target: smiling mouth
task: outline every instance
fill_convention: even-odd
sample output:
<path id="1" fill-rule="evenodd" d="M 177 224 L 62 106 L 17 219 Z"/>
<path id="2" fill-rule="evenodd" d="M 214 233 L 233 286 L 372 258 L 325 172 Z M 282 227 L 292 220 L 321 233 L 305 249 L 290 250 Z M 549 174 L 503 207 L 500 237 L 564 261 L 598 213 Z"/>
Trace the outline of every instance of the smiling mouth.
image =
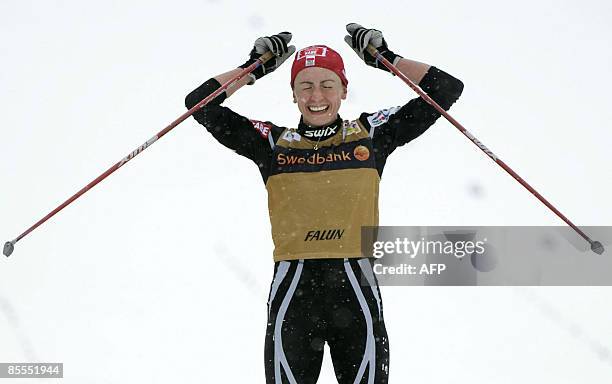
<path id="1" fill-rule="evenodd" d="M 310 112 L 316 114 L 324 113 L 325 112 L 329 109 L 329 105 L 325 105 L 327 106 L 308 106 L 309 113 Z"/>

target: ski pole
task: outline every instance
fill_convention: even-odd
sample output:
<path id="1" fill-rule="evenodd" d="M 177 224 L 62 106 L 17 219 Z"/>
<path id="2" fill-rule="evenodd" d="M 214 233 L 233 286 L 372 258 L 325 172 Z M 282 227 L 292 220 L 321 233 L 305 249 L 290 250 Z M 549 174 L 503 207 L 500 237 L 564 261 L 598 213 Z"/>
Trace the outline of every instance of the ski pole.
<path id="1" fill-rule="evenodd" d="M 216 90 L 193 107 L 183 114 L 154 136 L 138 147 L 76 193 L 29 228 L 12 241 L 8 241 L 4 244 L 3 253 L 6 257 L 10 256 L 14 250 L 15 244 L 68 205 L 107 177 L 150 146 L 190 116 L 195 112 L 239 80 L 250 73 L 258 67 L 271 59 L 274 55 L 270 50 L 253 63 L 244 69 L 234 77 L 222 84 L 220 88 Z"/>
<path id="2" fill-rule="evenodd" d="M 499 158 L 456 120 L 441 107 L 413 82 L 401 72 L 393 64 L 383 57 L 373 45 L 368 44 L 366 50 L 408 85 L 422 98 L 433 107 L 480 149 L 501 167 L 530 192 L 589 243 L 592 251 L 601 255 L 604 251 L 604 247 L 599 241 L 595 241 L 590 238 L 549 202 L 514 171 L 503 161 Z"/>

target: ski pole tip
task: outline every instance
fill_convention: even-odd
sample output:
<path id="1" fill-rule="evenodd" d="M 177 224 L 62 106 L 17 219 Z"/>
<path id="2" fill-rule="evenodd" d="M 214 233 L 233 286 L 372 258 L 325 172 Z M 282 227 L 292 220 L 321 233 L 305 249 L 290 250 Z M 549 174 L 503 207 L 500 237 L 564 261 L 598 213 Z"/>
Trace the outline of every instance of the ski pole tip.
<path id="1" fill-rule="evenodd" d="M 9 257 L 11 255 L 14 250 L 14 243 L 10 241 L 8 241 L 4 244 L 3 253 L 6 257 Z"/>
<path id="2" fill-rule="evenodd" d="M 601 255 L 604 252 L 604 248 L 602 244 L 598 241 L 593 241 L 591 244 L 591 250 L 596 253 Z"/>

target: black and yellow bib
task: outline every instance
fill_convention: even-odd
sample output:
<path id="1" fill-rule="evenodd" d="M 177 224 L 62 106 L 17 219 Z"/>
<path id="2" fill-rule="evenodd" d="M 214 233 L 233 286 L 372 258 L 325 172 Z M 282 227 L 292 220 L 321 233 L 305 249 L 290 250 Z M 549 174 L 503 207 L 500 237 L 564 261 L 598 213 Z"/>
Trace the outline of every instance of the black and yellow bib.
<path id="1" fill-rule="evenodd" d="M 344 121 L 341 131 L 321 143 L 301 136 L 293 129 L 286 129 L 274 145 L 271 170 L 266 183 L 273 241 L 275 245 L 274 261 L 298 259 L 361 257 L 361 226 L 378 226 L 378 211 L 379 175 L 376 168 L 371 138 L 359 121 Z"/>

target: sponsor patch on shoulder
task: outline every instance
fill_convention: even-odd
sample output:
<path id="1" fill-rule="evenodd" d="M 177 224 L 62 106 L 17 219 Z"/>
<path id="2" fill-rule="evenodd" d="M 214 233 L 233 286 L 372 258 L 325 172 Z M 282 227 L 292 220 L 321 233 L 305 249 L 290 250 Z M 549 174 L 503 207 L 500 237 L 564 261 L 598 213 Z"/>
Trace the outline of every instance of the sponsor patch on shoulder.
<path id="1" fill-rule="evenodd" d="M 393 107 L 388 109 L 384 109 L 372 114 L 367 117 L 367 121 L 368 121 L 371 127 L 376 127 L 388 122 L 390 116 L 396 113 L 402 107 Z"/>
<path id="2" fill-rule="evenodd" d="M 261 121 L 254 120 L 250 120 L 250 121 L 253 125 L 254 129 L 256 129 L 263 138 L 267 138 L 271 130 L 271 125 Z"/>

